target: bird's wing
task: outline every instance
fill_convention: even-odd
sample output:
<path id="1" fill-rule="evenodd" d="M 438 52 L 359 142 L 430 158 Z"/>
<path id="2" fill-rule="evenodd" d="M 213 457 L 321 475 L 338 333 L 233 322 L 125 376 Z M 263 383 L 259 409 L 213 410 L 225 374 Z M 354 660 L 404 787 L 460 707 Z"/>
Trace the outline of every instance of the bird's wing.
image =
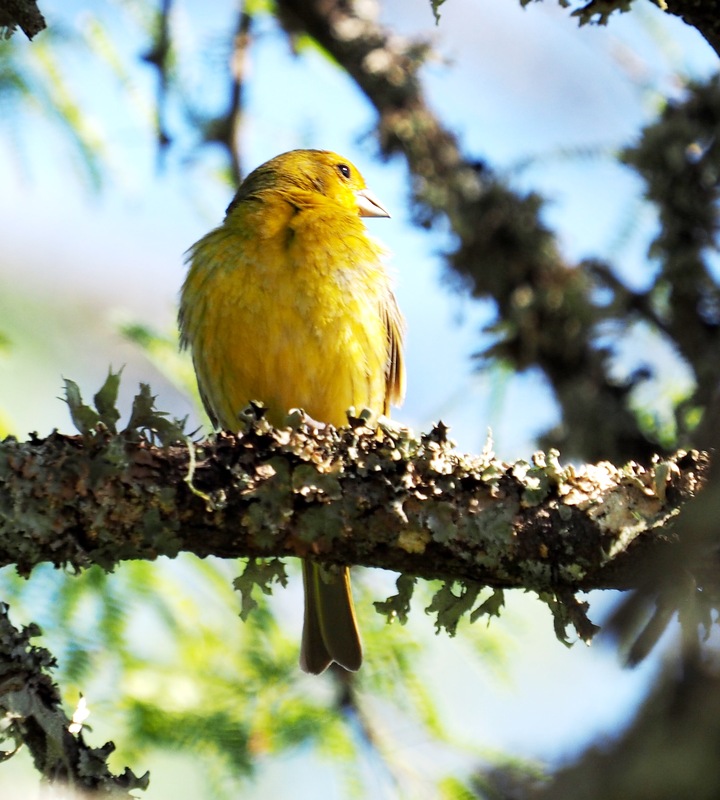
<path id="1" fill-rule="evenodd" d="M 202 403 L 207 414 L 214 428 L 218 428 L 220 427 L 218 419 L 206 392 L 200 377 L 202 373 L 195 365 L 195 371 L 197 378 L 199 392 Z"/>
<path id="2" fill-rule="evenodd" d="M 403 342 L 404 324 L 403 319 L 393 294 L 390 291 L 382 310 L 387 335 L 388 347 L 388 357 L 386 369 L 386 390 L 383 413 L 388 416 L 391 404 L 400 405 L 405 394 L 405 373 L 402 346 Z"/>

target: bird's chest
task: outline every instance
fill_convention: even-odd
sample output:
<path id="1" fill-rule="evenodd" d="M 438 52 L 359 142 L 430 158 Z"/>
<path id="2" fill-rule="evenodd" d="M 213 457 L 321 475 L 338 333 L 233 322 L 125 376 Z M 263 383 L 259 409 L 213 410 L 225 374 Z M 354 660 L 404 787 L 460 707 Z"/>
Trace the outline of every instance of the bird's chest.
<path id="1" fill-rule="evenodd" d="M 233 289 L 221 301 L 222 336 L 227 348 L 223 363 L 224 382 L 236 413 L 251 399 L 264 401 L 276 423 L 290 407 L 302 407 L 317 420 L 345 424 L 345 412 L 350 405 L 382 410 L 385 393 L 385 369 L 387 361 L 387 335 L 381 309 L 387 281 L 379 261 L 350 238 L 329 252 L 306 241 L 267 242 L 262 257 L 244 267 L 242 279 L 233 281 Z"/>

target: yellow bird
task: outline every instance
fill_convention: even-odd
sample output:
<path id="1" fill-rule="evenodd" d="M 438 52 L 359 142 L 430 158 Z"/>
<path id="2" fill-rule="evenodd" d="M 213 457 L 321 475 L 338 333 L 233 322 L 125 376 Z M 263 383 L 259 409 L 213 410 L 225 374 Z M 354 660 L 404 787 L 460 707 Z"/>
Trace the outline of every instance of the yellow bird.
<path id="1" fill-rule="evenodd" d="M 253 171 L 243 182 L 229 206 L 223 224 L 198 241 L 188 252 L 189 272 L 182 288 L 179 318 L 182 346 L 190 347 L 203 402 L 215 425 L 236 431 L 240 412 L 253 400 L 264 403 L 270 423 L 280 426 L 291 408 L 302 408 L 313 420 L 338 426 L 346 425 L 348 408 L 368 408 L 379 414 L 388 414 L 390 403 L 400 403 L 405 389 L 402 350 L 403 323 L 383 261 L 383 249 L 368 236 L 360 217 L 389 217 L 388 213 L 367 187 L 356 166 L 335 153 L 317 150 L 296 150 L 277 156 Z M 305 608 L 300 664 L 304 671 L 319 674 L 333 661 L 354 672 L 361 666 L 362 654 L 347 568 L 330 577 L 313 562 L 303 561 Z"/>

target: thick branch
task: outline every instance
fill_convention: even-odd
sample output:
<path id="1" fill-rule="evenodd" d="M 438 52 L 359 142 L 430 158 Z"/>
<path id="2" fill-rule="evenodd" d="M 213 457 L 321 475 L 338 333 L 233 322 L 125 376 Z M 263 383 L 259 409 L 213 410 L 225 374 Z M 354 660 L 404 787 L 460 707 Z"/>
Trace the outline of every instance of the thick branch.
<path id="1" fill-rule="evenodd" d="M 277 431 L 260 419 L 236 437 L 224 434 L 197 447 L 192 491 L 187 479 L 191 469 L 189 448 L 180 445 L 165 450 L 104 433 L 84 437 L 60 435 L 19 443 L 10 438 L 0 445 L 0 564 L 16 564 L 23 574 L 42 561 L 81 568 L 96 563 L 108 569 L 124 559 L 152 559 L 187 551 L 203 557 L 310 555 L 322 562 L 375 566 L 430 578 L 460 579 L 499 587 L 521 587 L 542 591 L 640 586 L 647 554 L 674 547 L 671 522 L 686 499 L 696 494 L 707 470 L 707 458 L 699 452 L 682 453 L 649 469 L 633 464 L 621 469 L 605 463 L 579 469 L 561 468 L 553 455 L 536 454 L 532 463 L 503 464 L 487 453 L 478 457 L 457 455 L 441 427 L 418 439 L 405 432 L 376 433 L 364 427 L 318 431 L 303 426 Z"/>

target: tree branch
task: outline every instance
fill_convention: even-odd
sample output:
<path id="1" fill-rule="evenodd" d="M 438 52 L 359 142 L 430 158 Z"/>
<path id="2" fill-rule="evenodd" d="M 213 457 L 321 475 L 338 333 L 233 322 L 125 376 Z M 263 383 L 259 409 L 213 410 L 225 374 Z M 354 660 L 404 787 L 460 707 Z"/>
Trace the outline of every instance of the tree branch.
<path id="1" fill-rule="evenodd" d="M 0 446 L 0 565 L 13 564 L 25 575 L 40 561 L 83 569 L 94 562 L 109 570 L 121 560 L 172 557 L 181 551 L 225 557 L 311 556 L 321 562 L 376 566 L 424 577 L 474 582 L 495 587 L 522 587 L 540 592 L 600 588 L 627 588 L 640 585 L 647 553 L 674 546 L 671 522 L 687 498 L 696 494 L 707 470 L 707 457 L 697 452 L 681 453 L 648 469 L 633 463 L 621 469 L 606 463 L 581 468 L 561 467 L 554 454 L 535 454 L 531 463 L 504 464 L 489 453 L 467 457 L 454 452 L 443 425 L 418 439 L 404 431 L 379 434 L 355 421 L 356 428 L 316 430 L 303 426 L 276 431 L 263 420 L 252 420 L 238 437 L 224 433 L 191 451 L 183 445 L 162 449 L 103 431 L 87 437 L 59 435 L 20 443 L 9 437 Z"/>
<path id="2" fill-rule="evenodd" d="M 716 0 L 667 0 L 666 6 L 668 12 L 679 17 L 689 25 L 696 28 L 703 36 L 716 53 L 720 56 L 720 2 Z"/>
<path id="3" fill-rule="evenodd" d="M 688 408 L 709 408 L 720 380 L 717 355 L 720 344 L 720 290 L 713 272 L 720 222 L 717 211 L 720 191 L 716 177 L 720 168 L 720 145 L 716 134 L 720 126 L 720 81 L 715 77 L 704 84 L 690 83 L 682 101 L 668 103 L 659 118 L 645 128 L 639 141 L 622 153 L 622 160 L 636 169 L 645 182 L 647 198 L 657 206 L 660 228 L 651 246 L 651 254 L 657 259 L 660 268 L 652 286 L 645 295 L 646 306 L 654 308 L 661 324 L 661 330 L 691 368 L 697 385 L 693 394 L 677 411 L 678 429 L 686 434 L 689 426 L 684 417 Z"/>
<path id="4" fill-rule="evenodd" d="M 30 40 L 38 33 L 46 28 L 45 19 L 36 4 L 35 0 L 0 0 L 0 38 L 9 38 L 19 26 Z"/>
<path id="5" fill-rule="evenodd" d="M 58 688 L 48 675 L 48 670 L 55 666 L 55 660 L 47 650 L 31 645 L 29 639 L 40 635 L 40 631 L 35 624 L 19 630 L 10 623 L 6 604 L 0 604 L 0 713 L 3 717 L 2 739 L 15 739 L 16 747 L 25 744 L 32 755 L 35 767 L 45 780 L 79 789 L 96 791 L 98 795 L 131 798 L 129 790 L 147 787 L 150 778 L 147 773 L 138 779 L 127 767 L 121 776 L 115 776 L 109 771 L 106 761 L 115 748 L 111 742 L 99 748 L 92 748 L 85 743 L 80 727 L 73 733 L 70 719 L 64 713 Z"/>

